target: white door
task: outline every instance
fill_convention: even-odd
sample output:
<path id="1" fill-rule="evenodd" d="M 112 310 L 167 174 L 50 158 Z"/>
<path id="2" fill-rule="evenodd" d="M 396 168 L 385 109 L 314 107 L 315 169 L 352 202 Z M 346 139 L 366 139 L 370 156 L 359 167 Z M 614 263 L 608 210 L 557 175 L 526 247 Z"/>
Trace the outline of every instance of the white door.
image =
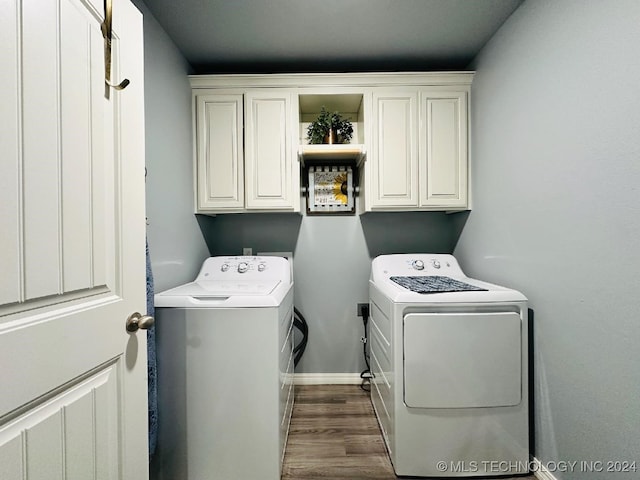
<path id="1" fill-rule="evenodd" d="M 102 0 L 3 0 L 0 13 L 0 123 L 0 349 L 0 478 L 4 480 L 147 479 L 146 336 L 125 332 L 125 319 L 134 311 L 145 312 L 144 251 L 144 165 L 142 17 L 128 0 L 114 0 L 113 79 L 130 78 L 130 86 L 105 98 L 103 41 L 100 29 L 104 9 Z"/>

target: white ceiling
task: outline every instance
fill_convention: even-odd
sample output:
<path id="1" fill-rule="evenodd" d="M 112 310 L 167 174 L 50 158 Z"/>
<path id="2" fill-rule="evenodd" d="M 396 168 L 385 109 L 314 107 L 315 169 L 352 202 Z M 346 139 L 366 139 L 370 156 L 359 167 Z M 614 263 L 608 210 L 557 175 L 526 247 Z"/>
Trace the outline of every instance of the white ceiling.
<path id="1" fill-rule="evenodd" d="M 464 70 L 480 49 L 520 4 L 523 0 L 144 0 L 148 7 L 198 73 L 247 73 L 430 70 Z"/>

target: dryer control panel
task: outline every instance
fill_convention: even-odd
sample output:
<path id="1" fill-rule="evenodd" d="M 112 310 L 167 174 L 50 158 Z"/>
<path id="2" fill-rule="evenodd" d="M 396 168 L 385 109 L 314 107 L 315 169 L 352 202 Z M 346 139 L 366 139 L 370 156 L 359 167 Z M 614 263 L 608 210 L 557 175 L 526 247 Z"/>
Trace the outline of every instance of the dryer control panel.
<path id="1" fill-rule="evenodd" d="M 375 281 L 393 276 L 419 276 L 438 275 L 456 278 L 465 276 L 454 256 L 447 254 L 397 254 L 395 255 L 383 255 L 374 259 L 372 263 L 372 279 Z"/>

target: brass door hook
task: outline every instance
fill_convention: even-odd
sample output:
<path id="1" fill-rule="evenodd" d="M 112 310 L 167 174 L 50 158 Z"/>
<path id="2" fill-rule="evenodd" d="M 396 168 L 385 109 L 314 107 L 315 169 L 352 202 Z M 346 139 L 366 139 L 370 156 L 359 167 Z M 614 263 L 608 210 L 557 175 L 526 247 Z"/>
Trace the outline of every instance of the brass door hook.
<path id="1" fill-rule="evenodd" d="M 130 84 L 130 81 L 126 78 L 119 83 L 111 83 L 111 71 L 112 57 L 111 53 L 112 39 L 112 0 L 105 0 L 105 17 L 101 27 L 102 34 L 104 38 L 105 50 L 105 84 L 117 90 L 122 90 Z"/>

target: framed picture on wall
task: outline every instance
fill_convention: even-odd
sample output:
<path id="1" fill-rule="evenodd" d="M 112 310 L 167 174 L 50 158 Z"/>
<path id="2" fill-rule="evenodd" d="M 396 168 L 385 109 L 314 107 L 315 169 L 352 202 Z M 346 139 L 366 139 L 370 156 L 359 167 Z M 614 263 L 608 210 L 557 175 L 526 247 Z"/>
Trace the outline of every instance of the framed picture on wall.
<path id="1" fill-rule="evenodd" d="M 354 193 L 353 170 L 351 166 L 310 166 L 308 170 L 308 186 L 307 209 L 307 214 L 355 214 L 355 198 Z"/>

